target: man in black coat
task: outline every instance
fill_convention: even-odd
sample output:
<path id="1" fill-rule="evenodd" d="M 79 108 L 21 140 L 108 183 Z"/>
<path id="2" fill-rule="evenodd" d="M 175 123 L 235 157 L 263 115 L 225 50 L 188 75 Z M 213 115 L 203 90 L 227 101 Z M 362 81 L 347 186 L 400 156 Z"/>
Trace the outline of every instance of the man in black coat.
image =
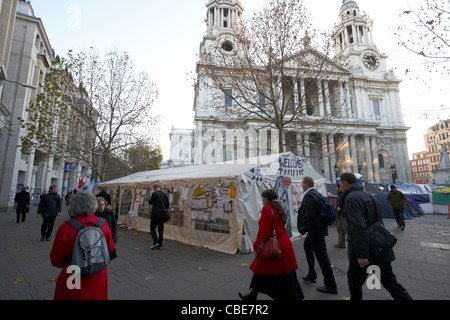
<path id="1" fill-rule="evenodd" d="M 324 277 L 324 282 L 325 286 L 318 287 L 317 291 L 325 293 L 337 294 L 338 292 L 330 261 L 327 252 L 325 238 L 328 234 L 328 226 L 324 225 L 320 220 L 320 195 L 318 191 L 314 189 L 314 180 L 310 177 L 304 177 L 302 183 L 302 188 L 305 193 L 299 212 L 297 225 L 300 232 L 302 224 L 306 225 L 308 233 L 304 241 L 304 248 L 309 270 L 307 276 L 301 278 L 308 283 L 315 283 L 317 276 L 314 265 L 316 257 Z"/>
<path id="2" fill-rule="evenodd" d="M 151 220 L 150 229 L 153 240 L 153 245 L 150 249 L 154 250 L 156 249 L 161 250 L 163 246 L 164 220 L 165 215 L 165 211 L 169 209 L 169 201 L 168 197 L 165 193 L 161 191 L 161 186 L 156 184 L 153 188 L 153 193 L 149 201 L 149 204 L 152 205 Z M 158 237 L 156 231 L 156 227 L 158 227 Z"/>
<path id="3" fill-rule="evenodd" d="M 26 191 L 27 187 L 22 187 L 22 188 L 21 192 L 17 193 L 16 194 L 14 200 L 17 204 L 16 211 L 17 217 L 17 221 L 15 222 L 19 223 L 20 221 L 25 222 L 26 218 L 26 214 L 29 210 L 30 202 L 30 193 Z"/>
<path id="4" fill-rule="evenodd" d="M 40 201 L 37 214 L 42 217 L 43 221 L 41 228 L 41 241 L 49 241 L 51 236 L 56 217 L 61 215 L 61 199 L 57 192 L 57 187 L 58 186 L 54 185 L 49 188 L 49 193 L 44 195 L 43 196 Z"/>
<path id="5" fill-rule="evenodd" d="M 342 198 L 344 202 L 343 209 L 347 218 L 348 228 L 348 236 L 347 234 L 348 248 L 349 268 L 347 274 L 351 300 L 362 300 L 362 286 L 365 282 L 367 277 L 367 270 L 370 265 L 376 266 L 380 269 L 381 279 L 378 279 L 386 290 L 390 293 L 393 298 L 397 300 L 410 300 L 412 299 L 404 287 L 398 283 L 392 269 L 391 263 L 395 258 L 394 253 L 392 249 L 386 252 L 385 256 L 377 259 L 371 258 L 369 247 L 369 235 L 368 230 L 371 225 L 378 221 L 382 222 L 378 201 L 370 194 L 364 191 L 363 187 L 357 183 L 355 175 L 351 173 L 345 173 L 340 176 L 340 183 L 343 193 Z"/>

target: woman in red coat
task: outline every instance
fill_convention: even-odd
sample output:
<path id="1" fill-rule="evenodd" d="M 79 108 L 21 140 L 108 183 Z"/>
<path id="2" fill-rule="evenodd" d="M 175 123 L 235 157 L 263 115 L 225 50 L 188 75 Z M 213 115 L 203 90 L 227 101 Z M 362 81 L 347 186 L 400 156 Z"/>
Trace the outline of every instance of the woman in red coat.
<path id="1" fill-rule="evenodd" d="M 256 300 L 258 293 L 264 293 L 275 299 L 303 300 L 304 296 L 296 275 L 296 271 L 298 267 L 291 241 L 286 231 L 285 224 L 287 220 L 287 215 L 281 204 L 277 200 L 278 196 L 275 190 L 267 190 L 262 193 L 262 198 L 264 206 L 261 213 L 261 217 L 259 221 L 259 228 L 256 240 L 254 244 L 254 251 L 263 242 L 267 241 L 273 234 L 274 227 L 276 232 L 278 241 L 281 248 L 281 257 L 273 260 L 261 260 L 256 257 L 250 267 L 254 274 L 250 286 L 251 292 L 246 295 L 239 293 L 240 297 L 245 300 Z"/>
<path id="2" fill-rule="evenodd" d="M 50 255 L 52 265 L 58 268 L 63 268 L 57 280 L 54 300 L 107 300 L 108 295 L 107 282 L 108 284 L 107 268 L 89 276 L 80 276 L 80 285 L 77 289 L 71 278 L 68 285 L 67 281 L 72 275 L 71 271 L 68 274 L 68 268 L 71 264 L 72 252 L 79 231 L 67 223 L 63 223 L 58 230 L 54 242 Z M 87 224 L 87 226 L 92 226 L 98 222 L 99 218 L 93 215 L 98 206 L 96 198 L 89 194 L 85 193 L 77 193 L 71 200 L 70 206 L 69 210 L 75 220 L 82 224 Z M 104 223 L 101 230 L 105 236 L 110 256 L 114 249 L 114 244 L 111 232 L 107 223 Z"/>

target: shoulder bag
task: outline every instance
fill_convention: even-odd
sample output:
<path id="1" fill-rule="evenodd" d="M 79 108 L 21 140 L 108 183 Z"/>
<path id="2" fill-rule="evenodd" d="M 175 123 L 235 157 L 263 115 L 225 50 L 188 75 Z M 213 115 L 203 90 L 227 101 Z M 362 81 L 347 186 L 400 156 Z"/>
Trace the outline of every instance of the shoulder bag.
<path id="1" fill-rule="evenodd" d="M 276 233 L 275 228 L 275 222 L 273 209 L 271 207 L 272 213 L 272 217 L 274 226 L 273 233 L 272 237 L 270 238 L 266 241 L 261 243 L 255 252 L 256 258 L 260 259 L 261 260 L 274 260 L 280 258 L 282 251 L 281 253 L 281 248 L 278 242 Z"/>
<path id="2" fill-rule="evenodd" d="M 369 255 L 372 260 L 377 261 L 382 260 L 386 255 L 388 251 L 394 247 L 397 242 L 396 237 L 384 227 L 381 223 L 377 221 L 368 228 L 369 238 Z"/>
<path id="3" fill-rule="evenodd" d="M 164 209 L 165 213 L 164 218 L 164 222 L 168 222 L 169 221 L 171 217 L 170 215 L 170 211 L 167 209 L 166 209 L 162 198 L 160 194 L 157 191 L 158 196 L 160 197 L 161 203 Z"/>
<path id="4" fill-rule="evenodd" d="M 377 261 L 383 260 L 386 256 L 387 252 L 393 248 L 397 242 L 397 238 L 389 231 L 387 230 L 381 222 L 382 220 L 376 204 L 372 198 L 373 205 L 375 206 L 375 210 L 377 215 L 377 221 L 371 225 L 368 229 L 369 237 L 369 256 L 372 260 Z"/>

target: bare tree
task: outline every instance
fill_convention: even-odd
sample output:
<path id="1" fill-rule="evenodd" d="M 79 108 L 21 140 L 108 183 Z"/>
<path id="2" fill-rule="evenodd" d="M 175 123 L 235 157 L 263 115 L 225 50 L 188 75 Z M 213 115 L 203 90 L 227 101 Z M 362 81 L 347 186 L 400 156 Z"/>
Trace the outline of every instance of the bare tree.
<path id="1" fill-rule="evenodd" d="M 321 109 L 324 99 L 330 99 L 322 95 L 322 81 L 331 76 L 336 80 L 336 95 L 332 100 L 337 102 L 342 91 L 337 84 L 340 77 L 348 75 L 347 71 L 329 58 L 332 47 L 331 37 L 324 33 L 319 33 L 311 27 L 308 14 L 300 1 L 292 0 L 281 1 L 271 0 L 261 12 L 255 14 L 248 20 L 244 20 L 241 25 L 235 27 L 236 34 L 227 40 L 219 39 L 212 48 L 207 48 L 202 52 L 198 66 L 198 83 L 208 87 L 215 97 L 211 98 L 215 102 L 216 120 L 224 122 L 228 121 L 234 125 L 245 127 L 257 122 L 259 126 L 278 129 L 279 136 L 279 152 L 283 152 L 283 139 L 285 130 L 289 129 L 297 131 L 301 128 L 316 127 L 319 122 L 330 122 L 340 111 L 337 103 L 332 105 L 328 111 Z"/>
<path id="2" fill-rule="evenodd" d="M 92 49 L 88 54 L 82 53 L 75 55 L 70 51 L 67 58 L 58 60 L 50 70 L 42 84 L 43 90 L 37 97 L 36 101 L 28 109 L 29 119 L 22 119 L 22 124 L 27 133 L 21 140 L 22 149 L 29 152 L 36 148 L 46 156 L 60 155 L 66 158 L 81 160 L 90 165 L 94 173 L 104 182 L 107 178 L 109 162 L 124 150 L 140 141 L 148 138 L 159 119 L 152 112 L 153 101 L 158 97 L 158 91 L 145 72 L 136 73 L 132 62 L 127 53 L 121 54 L 115 51 L 108 53 L 102 60 Z"/>
<path id="3" fill-rule="evenodd" d="M 437 72 L 445 72 L 449 75 L 450 71 L 446 65 L 450 60 L 450 2 L 447 0 L 425 0 L 420 8 L 407 10 L 403 12 L 400 16 L 403 25 L 398 27 L 396 34 L 400 44 L 412 52 L 426 58 L 426 65 L 431 68 L 437 66 L 443 66 Z"/>

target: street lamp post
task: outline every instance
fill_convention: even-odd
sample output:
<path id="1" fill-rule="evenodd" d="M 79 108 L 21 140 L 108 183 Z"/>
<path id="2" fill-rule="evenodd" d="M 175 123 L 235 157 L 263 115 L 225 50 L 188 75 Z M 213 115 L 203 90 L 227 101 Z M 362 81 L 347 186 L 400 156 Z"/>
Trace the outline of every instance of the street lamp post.
<path id="1" fill-rule="evenodd" d="M 336 179 L 337 180 L 339 176 L 339 169 L 337 165 L 337 163 L 336 163 L 333 168 L 334 170 L 335 175 Z"/>
<path id="2" fill-rule="evenodd" d="M 396 169 L 396 165 L 394 163 L 390 168 L 390 172 L 392 176 L 393 182 L 395 185 L 396 181 L 396 173 L 397 173 Z"/>

